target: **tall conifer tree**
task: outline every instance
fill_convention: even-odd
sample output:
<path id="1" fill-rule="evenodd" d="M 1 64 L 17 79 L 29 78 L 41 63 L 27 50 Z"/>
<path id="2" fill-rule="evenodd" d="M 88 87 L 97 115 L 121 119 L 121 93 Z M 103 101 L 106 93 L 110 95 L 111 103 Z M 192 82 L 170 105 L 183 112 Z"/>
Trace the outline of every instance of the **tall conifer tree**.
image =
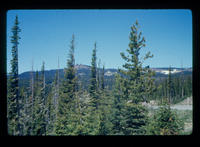
<path id="1" fill-rule="evenodd" d="M 19 86 L 18 67 L 18 47 L 20 36 L 19 38 L 19 33 L 21 30 L 19 27 L 19 25 L 18 16 L 16 16 L 14 25 L 12 29 L 11 43 L 13 44 L 12 49 L 12 54 L 11 67 L 11 71 L 9 75 L 8 92 L 8 133 L 11 135 L 20 135 L 20 128 L 19 119 L 20 115 L 19 104 Z"/>
<path id="2" fill-rule="evenodd" d="M 105 88 L 105 82 L 104 77 L 105 69 L 103 68 L 105 68 L 104 64 L 102 69 L 101 76 L 101 89 L 104 90 Z"/>
<path id="3" fill-rule="evenodd" d="M 59 87 L 60 83 L 59 78 L 59 57 L 58 60 L 58 68 L 56 72 L 55 77 L 53 84 L 52 93 L 52 109 L 53 107 L 52 112 L 52 119 L 53 129 L 53 133 L 55 133 L 55 126 L 57 119 L 58 108 L 59 92 Z"/>
<path id="4" fill-rule="evenodd" d="M 46 131 L 47 117 L 47 106 L 46 108 L 47 100 L 47 96 L 45 77 L 45 62 L 42 63 L 41 74 L 41 83 L 42 87 L 41 85 L 40 97 L 42 101 L 41 102 L 41 118 L 40 116 L 41 120 L 41 135 L 46 135 Z"/>
<path id="5" fill-rule="evenodd" d="M 115 77 L 115 86 L 113 90 L 113 98 L 114 96 L 113 104 L 113 108 L 112 106 L 113 111 L 112 124 L 113 124 L 112 133 L 115 135 L 124 135 L 123 132 L 124 123 L 123 121 L 124 117 L 123 112 L 125 105 L 125 100 L 123 96 L 125 96 L 123 90 L 122 80 L 123 80 L 121 76 L 118 74 L 116 74 Z"/>
<path id="6" fill-rule="evenodd" d="M 37 82 L 35 79 L 35 84 L 33 84 L 39 86 L 37 87 L 36 87 L 35 91 L 33 107 L 32 109 L 33 109 L 32 131 L 32 135 L 46 135 L 47 113 L 47 109 L 46 105 L 47 97 L 46 85 L 45 78 L 45 64 L 43 61 L 41 70 L 41 74 L 40 77 L 38 73 L 36 73 L 37 78 Z"/>
<path id="7" fill-rule="evenodd" d="M 171 72 L 172 70 L 170 65 L 169 69 L 168 80 L 168 86 L 167 84 L 168 88 L 168 100 L 169 104 L 172 103 L 173 97 L 173 92 L 174 88 L 172 78 Z"/>
<path id="8" fill-rule="evenodd" d="M 98 106 L 97 102 L 98 104 L 97 100 L 98 102 L 97 97 L 98 99 L 97 94 L 97 68 L 96 59 L 97 61 L 96 53 L 97 49 L 96 51 L 96 43 L 95 41 L 94 48 L 92 54 L 91 69 L 91 77 L 90 82 L 89 91 L 91 98 L 91 104 L 96 108 L 98 107 L 97 104 Z"/>
<path id="9" fill-rule="evenodd" d="M 69 57 L 67 61 L 67 68 L 65 68 L 65 70 L 64 79 L 60 90 L 60 94 L 58 104 L 58 113 L 56 127 L 56 134 L 59 135 L 73 135 L 73 130 L 75 130 L 76 125 L 74 122 L 75 116 L 74 118 L 75 106 L 75 98 L 76 84 L 75 67 L 74 48 L 75 50 L 74 41 L 74 35 L 72 35 L 72 39 L 71 41 L 69 53 Z"/>
<path id="10" fill-rule="evenodd" d="M 126 99 L 126 100 L 124 112 L 124 117 L 123 130 L 124 134 L 129 135 L 140 135 L 145 134 L 145 128 L 144 128 L 147 123 L 147 112 L 145 108 L 141 104 L 141 102 L 148 101 L 148 95 L 153 92 L 154 86 L 153 82 L 154 82 L 151 77 L 154 75 L 154 72 L 150 70 L 149 66 L 145 67 L 142 66 L 145 60 L 153 57 L 150 52 L 146 53 L 144 57 L 140 59 L 140 51 L 144 46 L 145 48 L 145 39 L 146 38 L 142 37 L 142 34 L 139 30 L 139 26 L 138 21 L 136 21 L 131 28 L 129 48 L 129 49 L 125 50 L 130 54 L 126 56 L 124 53 L 121 53 L 121 57 L 127 62 L 122 66 L 126 69 L 124 70 L 119 70 L 123 78 L 123 85 L 122 89 L 125 89 L 125 93 L 126 97 L 123 98 Z"/>

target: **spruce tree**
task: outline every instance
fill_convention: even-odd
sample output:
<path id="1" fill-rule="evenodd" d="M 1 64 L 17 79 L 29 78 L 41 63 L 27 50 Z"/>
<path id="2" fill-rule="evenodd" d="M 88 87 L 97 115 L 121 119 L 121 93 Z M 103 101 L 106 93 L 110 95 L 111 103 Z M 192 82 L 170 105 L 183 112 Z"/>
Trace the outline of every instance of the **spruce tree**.
<path id="1" fill-rule="evenodd" d="M 55 135 L 53 131 L 54 131 L 54 116 L 53 118 L 55 108 L 53 106 L 53 96 L 51 92 L 51 90 L 50 90 L 47 96 L 46 111 L 46 135 Z"/>
<path id="2" fill-rule="evenodd" d="M 8 134 L 13 135 L 21 135 L 19 119 L 20 118 L 19 101 L 19 86 L 18 67 L 18 47 L 20 36 L 19 38 L 19 33 L 21 30 L 19 27 L 18 15 L 17 17 L 16 15 L 15 22 L 15 23 L 12 29 L 11 43 L 13 44 L 12 49 L 12 54 L 11 67 L 11 71 L 9 75 L 8 92 L 8 114 Z"/>
<path id="3" fill-rule="evenodd" d="M 33 123 L 32 128 L 32 135 L 46 135 L 46 129 L 47 109 L 46 105 L 47 97 L 46 85 L 45 78 L 45 63 L 43 62 L 41 70 L 41 74 L 38 78 L 38 72 L 36 75 L 37 82 L 35 79 L 35 85 L 39 86 L 35 89 L 34 102 L 32 110 L 33 108 L 33 115 L 34 121 L 31 123 Z"/>
<path id="4" fill-rule="evenodd" d="M 154 81 L 151 77 L 155 74 L 154 73 L 149 67 L 150 66 L 143 67 L 143 65 L 144 61 L 148 59 L 153 57 L 150 52 L 146 53 L 144 57 L 140 59 L 140 51 L 144 46 L 145 48 L 145 38 L 143 37 L 141 32 L 139 32 L 139 25 L 137 20 L 136 23 L 131 27 L 131 31 L 129 39 L 130 39 L 129 47 L 126 51 L 130 54 L 126 56 L 124 53 L 121 53 L 121 57 L 127 62 L 122 66 L 126 69 L 124 70 L 121 69 L 119 70 L 122 76 L 123 81 L 123 85 L 122 89 L 124 89 L 125 97 L 123 98 L 127 101 L 126 102 L 124 106 L 124 113 L 123 133 L 127 135 L 141 135 L 145 134 L 145 128 L 144 128 L 147 123 L 147 112 L 145 108 L 141 104 L 141 102 L 148 101 L 148 96 L 152 93 L 155 88 L 154 85 Z"/>
<path id="5" fill-rule="evenodd" d="M 24 86 L 20 88 L 20 96 L 22 101 L 21 104 L 21 114 L 20 121 L 22 122 L 20 122 L 22 125 L 22 135 L 31 135 L 30 128 L 32 124 L 29 122 L 31 121 L 30 104 L 28 93 L 26 88 Z"/>
<path id="6" fill-rule="evenodd" d="M 110 94 L 109 90 L 105 88 L 104 79 L 104 71 L 105 73 L 104 69 L 104 67 L 105 69 L 104 64 L 100 75 L 100 79 L 101 83 L 100 81 L 99 94 L 99 112 L 100 114 L 99 119 L 100 123 L 99 124 L 99 130 L 98 135 L 108 135 L 112 134 L 112 126 L 113 128 L 112 124 L 111 119 L 112 121 L 112 98 L 111 100 L 112 95 Z"/>
<path id="7" fill-rule="evenodd" d="M 51 98 L 52 102 L 51 101 L 52 105 L 52 125 L 53 123 L 52 133 L 55 134 L 55 127 L 57 119 L 58 108 L 59 92 L 59 84 L 60 86 L 59 82 L 60 84 L 59 79 L 59 67 L 58 70 L 56 72 L 54 81 L 52 87 L 52 100 Z"/>
<path id="8" fill-rule="evenodd" d="M 112 94 L 114 98 L 113 100 L 113 104 L 112 108 L 113 112 L 113 116 L 111 122 L 112 120 L 112 134 L 117 135 L 124 135 L 123 131 L 124 125 L 124 116 L 123 112 L 125 105 L 125 100 L 123 96 L 125 96 L 125 94 L 123 90 L 123 84 L 122 86 L 123 81 L 122 76 L 121 78 L 119 74 L 116 74 L 115 77 L 115 86 L 113 90 L 113 94 Z"/>
<path id="9" fill-rule="evenodd" d="M 105 84 L 104 75 L 105 71 L 104 70 L 105 67 L 104 64 L 102 69 L 101 76 L 101 90 L 103 91 L 105 88 Z"/>
<path id="10" fill-rule="evenodd" d="M 65 72 L 64 77 L 60 91 L 58 105 L 58 112 L 57 116 L 56 129 L 55 131 L 57 135 L 73 135 L 73 130 L 74 130 L 76 126 L 75 121 L 76 118 L 74 114 L 75 110 L 75 104 L 76 80 L 75 71 L 75 67 L 74 48 L 75 50 L 74 41 L 74 36 L 73 34 L 70 46 L 69 55 L 69 57 L 67 61 L 67 68 L 65 68 Z"/>
<path id="11" fill-rule="evenodd" d="M 97 61 L 96 52 L 96 44 L 95 42 L 94 47 L 92 54 L 91 69 L 91 73 L 89 89 L 90 99 L 87 107 L 86 110 L 87 113 L 85 117 L 85 122 L 84 127 L 88 129 L 86 129 L 84 134 L 89 135 L 95 135 L 99 134 L 100 120 L 100 115 L 101 115 L 99 107 L 100 105 L 100 91 L 99 87 L 100 79 L 97 69 L 96 59 Z"/>
<path id="12" fill-rule="evenodd" d="M 23 121 L 24 119 L 24 131 L 23 129 L 24 135 L 31 135 L 30 129 L 31 127 L 31 121 L 30 123 L 31 119 L 30 113 L 31 115 L 30 111 L 31 113 L 30 108 L 30 103 L 28 93 L 26 92 L 24 96 L 25 101 L 24 106 L 24 114 L 23 119 L 24 117 Z"/>
<path id="13" fill-rule="evenodd" d="M 35 113 L 34 112 L 35 108 L 34 107 L 33 99 L 35 99 L 34 101 L 36 100 L 35 97 L 36 94 L 37 96 L 37 93 L 34 88 L 35 88 L 34 83 L 35 83 L 34 78 L 33 63 L 32 61 L 32 66 L 30 74 L 30 78 L 29 85 L 27 89 L 26 95 L 25 95 L 24 112 L 24 123 L 25 125 L 24 130 L 24 134 L 27 135 L 34 135 L 34 130 L 35 124 L 34 117 Z"/>
<path id="14" fill-rule="evenodd" d="M 101 77 L 100 73 L 101 69 L 100 70 L 101 62 L 100 58 L 98 63 L 97 70 L 97 90 L 98 92 L 101 88 L 101 82 L 100 75 Z"/>
<path id="15" fill-rule="evenodd" d="M 97 91 L 97 68 L 96 59 L 97 61 L 96 52 L 96 43 L 95 41 L 94 48 L 92 54 L 91 69 L 91 75 L 90 82 L 89 91 L 91 98 L 91 105 L 96 108 L 98 107 L 98 102 L 97 98 L 98 100 Z"/>
<path id="16" fill-rule="evenodd" d="M 148 123 L 147 135 L 180 135 L 184 128 L 184 125 L 181 119 L 178 117 L 176 112 L 171 109 L 169 103 L 167 99 L 165 97 L 165 99 L 159 108 L 153 116 L 153 118 L 149 124 Z"/>
<path id="17" fill-rule="evenodd" d="M 111 135 L 112 133 L 113 124 L 112 123 L 112 114 L 113 112 L 112 107 L 111 94 L 108 93 L 110 92 L 106 90 L 106 91 L 101 94 L 101 99 L 99 109 L 99 114 L 100 112 L 99 119 L 99 130 L 98 135 Z"/>

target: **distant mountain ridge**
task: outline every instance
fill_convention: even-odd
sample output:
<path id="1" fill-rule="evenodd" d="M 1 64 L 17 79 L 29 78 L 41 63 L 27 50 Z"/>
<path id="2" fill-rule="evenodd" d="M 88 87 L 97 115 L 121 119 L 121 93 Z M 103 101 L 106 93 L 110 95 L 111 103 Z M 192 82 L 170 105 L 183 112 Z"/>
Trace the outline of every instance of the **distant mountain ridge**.
<path id="1" fill-rule="evenodd" d="M 81 64 L 77 64 L 75 67 L 76 71 L 76 74 L 80 80 L 84 82 L 85 85 L 89 84 L 90 72 L 90 66 Z M 114 82 L 114 78 L 116 73 L 118 73 L 118 69 L 110 68 L 106 69 L 104 69 L 105 73 L 104 72 L 105 80 L 105 84 L 109 85 L 109 84 Z M 178 68 L 172 67 L 172 75 L 176 76 L 185 75 L 192 75 L 192 68 Z M 155 78 L 157 79 L 162 78 L 168 77 L 168 68 L 163 67 L 161 68 L 151 68 L 156 74 Z M 50 83 L 52 83 L 55 78 L 56 71 L 58 70 L 58 69 L 54 69 L 50 70 L 45 70 L 45 77 L 47 84 Z M 28 72 L 21 73 L 19 76 L 21 83 L 27 83 L 27 81 L 30 81 L 31 77 L 31 71 L 26 71 Z M 64 76 L 64 69 L 59 69 L 59 70 L 59 75 L 61 80 Z M 102 71 L 102 67 L 98 70 L 101 72 Z M 34 70 L 33 74 L 35 75 L 36 72 Z M 40 70 L 39 72 L 39 76 L 41 74 Z"/>
<path id="2" fill-rule="evenodd" d="M 76 71 L 77 69 L 77 74 L 80 75 L 86 75 L 90 74 L 90 66 L 81 64 L 77 64 L 75 67 Z M 170 68 L 172 69 L 171 73 L 174 74 L 184 74 L 182 75 L 188 74 L 192 74 L 192 68 L 179 68 L 174 67 Z M 159 68 L 151 68 L 156 74 L 163 75 L 163 76 L 168 75 L 169 71 L 169 68 L 163 67 Z M 106 69 L 105 70 L 105 76 L 112 76 L 116 73 L 118 73 L 118 69 L 110 68 Z M 50 70 L 45 70 L 45 74 L 46 76 L 50 76 L 54 75 L 55 77 L 55 74 L 58 69 L 52 69 Z M 21 79 L 22 78 L 27 77 L 29 74 L 30 76 L 31 71 L 26 71 L 28 72 L 24 72 L 19 75 Z M 61 74 L 61 78 L 63 73 L 64 75 L 64 69 L 59 69 L 59 73 Z M 101 71 L 102 69 L 100 68 L 99 70 Z M 32 72 L 35 73 L 35 72 L 36 71 Z M 40 70 L 39 73 L 40 75 Z"/>

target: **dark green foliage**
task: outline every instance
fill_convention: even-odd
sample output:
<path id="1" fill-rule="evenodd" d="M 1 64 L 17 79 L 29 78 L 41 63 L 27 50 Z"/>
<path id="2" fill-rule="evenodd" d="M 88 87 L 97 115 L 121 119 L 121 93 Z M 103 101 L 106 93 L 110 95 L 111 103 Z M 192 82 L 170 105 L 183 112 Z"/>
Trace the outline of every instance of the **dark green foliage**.
<path id="1" fill-rule="evenodd" d="M 114 100 L 113 103 L 113 116 L 112 120 L 113 128 L 112 130 L 113 134 L 118 135 L 123 135 L 123 125 L 125 124 L 121 124 L 124 122 L 122 122 L 124 118 L 122 117 L 124 117 L 123 112 L 123 110 L 125 106 L 125 99 L 123 99 L 123 96 L 125 96 L 124 92 L 122 90 L 122 85 L 121 87 L 122 81 L 123 81 L 121 77 L 117 74 L 116 76 L 115 89 L 113 91 Z"/>
<path id="2" fill-rule="evenodd" d="M 105 89 L 100 92 L 100 102 L 99 111 L 100 115 L 99 120 L 100 121 L 99 126 L 99 130 L 98 135 L 112 135 L 112 130 L 113 126 L 112 121 L 113 110 L 112 103 L 113 103 L 111 98 L 112 96 L 110 92 L 106 89 Z"/>
<path id="3" fill-rule="evenodd" d="M 97 104 L 98 106 L 97 102 L 98 104 L 97 100 L 98 102 L 97 87 L 97 71 L 96 58 L 97 60 L 96 53 L 96 44 L 95 42 L 93 51 L 92 55 L 91 68 L 91 75 L 90 82 L 89 91 L 91 98 L 92 96 L 91 103 L 92 106 L 97 108 L 98 107 Z"/>
<path id="4" fill-rule="evenodd" d="M 130 38 L 129 49 L 125 50 L 130 54 L 126 56 L 124 53 L 121 53 L 122 58 L 127 62 L 122 66 L 127 70 L 120 70 L 121 74 L 125 76 L 127 80 L 125 81 L 125 85 L 129 85 L 125 88 L 127 88 L 129 92 L 129 100 L 131 100 L 135 103 L 143 102 L 144 101 L 148 101 L 148 95 L 152 93 L 155 88 L 154 85 L 154 79 L 152 78 L 154 75 L 154 71 L 150 70 L 149 66 L 145 67 L 146 68 L 142 67 L 144 61 L 148 59 L 154 57 L 152 56 L 149 51 L 143 58 L 140 58 L 140 51 L 144 46 L 145 48 L 145 40 L 143 36 L 142 38 L 142 33 L 138 31 L 139 27 L 139 25 L 137 21 L 136 22 L 131 28 Z"/>
<path id="5" fill-rule="evenodd" d="M 19 103 L 20 99 L 19 94 L 19 86 L 18 67 L 18 47 L 20 36 L 19 38 L 19 33 L 20 31 L 18 18 L 16 15 L 15 22 L 15 23 L 12 29 L 13 36 L 12 34 L 11 39 L 11 43 L 13 44 L 12 49 L 12 55 L 11 66 L 11 70 L 9 79 L 8 84 L 8 117 L 8 134 L 13 135 L 21 135 L 20 122 L 19 124 L 20 112 Z"/>
<path id="6" fill-rule="evenodd" d="M 170 66 L 168 78 L 162 77 L 158 80 L 154 72 L 147 66 L 143 66 L 144 61 L 153 57 L 150 52 L 146 53 L 143 57 L 140 53 L 145 44 L 145 40 L 142 34 L 139 30 L 139 25 L 137 21 L 131 28 L 129 48 L 125 51 L 129 54 L 121 53 L 121 57 L 125 60 L 124 69 L 118 69 L 117 74 L 104 76 L 107 71 L 117 72 L 114 69 L 105 69 L 104 65 L 101 69 L 101 61 L 99 60 L 98 68 L 96 64 L 97 57 L 96 42 L 92 54 L 91 68 L 88 66 L 80 70 L 86 74 L 82 77 L 79 70 L 75 66 L 75 62 L 74 53 L 75 45 L 74 34 L 72 37 L 67 62 L 67 66 L 64 71 L 57 69 L 54 73 L 54 78 L 53 82 L 46 77 L 50 77 L 45 70 L 45 63 L 43 62 L 41 71 L 33 72 L 33 63 L 29 82 L 23 80 L 19 90 L 18 63 L 18 43 L 19 38 L 18 33 L 20 32 L 18 19 L 16 16 L 15 24 L 12 30 L 13 35 L 11 41 L 13 45 L 12 51 L 11 70 L 8 83 L 8 133 L 11 135 L 63 135 L 149 135 L 173 135 L 182 134 L 183 126 L 183 122 L 178 118 L 176 113 L 170 109 L 169 103 L 175 103 L 192 94 L 192 76 L 182 77 L 172 76 Z M 160 100 L 161 106 L 152 117 L 152 113 L 148 113 L 147 108 L 143 104 L 155 99 Z M 60 74 L 63 77 L 60 79 Z"/>
<path id="7" fill-rule="evenodd" d="M 101 86 L 100 82 L 101 84 L 100 77 L 100 72 L 101 60 L 99 59 L 98 65 L 96 69 L 97 73 L 96 78 L 97 76 L 97 90 L 99 90 Z"/>
<path id="8" fill-rule="evenodd" d="M 22 134 L 20 135 L 31 135 L 31 131 L 32 125 L 31 121 L 32 115 L 31 117 L 32 112 L 31 114 L 30 100 L 28 96 L 28 94 L 25 90 L 25 88 L 21 88 L 20 96 L 22 97 L 22 103 L 23 105 L 21 115 L 22 113 L 21 118 L 23 126 Z"/>
<path id="9" fill-rule="evenodd" d="M 121 122 L 119 119 L 118 125 L 121 127 L 117 127 L 118 131 L 117 132 L 116 130 L 117 134 L 123 132 L 123 134 L 128 135 L 140 135 L 145 134 L 145 131 L 144 126 L 146 125 L 147 121 L 147 115 L 145 111 L 145 108 L 139 103 L 146 101 L 148 101 L 148 96 L 153 93 L 154 88 L 155 89 L 154 85 L 154 81 L 152 77 L 155 73 L 148 68 L 150 67 L 142 67 L 143 62 L 147 59 L 154 57 L 149 52 L 142 58 L 143 60 L 142 62 L 140 58 L 140 51 L 144 46 L 145 48 L 145 40 L 143 36 L 142 38 L 142 33 L 138 31 L 139 27 L 139 25 L 137 21 L 136 22 L 131 28 L 129 48 L 129 49 L 125 50 L 130 54 L 126 56 L 124 53 L 121 53 L 121 57 L 127 62 L 122 66 L 126 69 L 124 70 L 119 70 L 121 74 L 121 84 L 118 93 L 122 93 L 120 95 L 116 95 L 117 102 L 118 101 L 123 98 L 124 103 L 122 106 L 122 110 L 116 110 L 116 112 L 120 116 Z M 114 126 L 118 126 L 115 123 Z M 121 115 L 119 113 L 123 112 Z"/>
<path id="10" fill-rule="evenodd" d="M 59 135 L 73 135 L 73 130 L 74 130 L 76 126 L 75 118 L 75 99 L 76 83 L 75 68 L 74 49 L 74 34 L 72 37 L 69 53 L 69 57 L 67 61 L 67 67 L 65 70 L 64 81 L 63 79 L 62 85 L 60 89 L 59 99 L 58 104 L 58 110 L 56 126 L 56 134 Z"/>
<path id="11" fill-rule="evenodd" d="M 31 89 L 30 101 L 29 105 L 30 109 L 28 114 L 29 114 L 31 119 L 28 121 L 32 121 L 28 123 L 30 123 L 32 124 L 30 129 L 30 133 L 29 135 L 46 135 L 46 108 L 47 90 L 45 80 L 44 69 L 45 71 L 44 63 L 43 61 L 41 72 L 42 72 L 42 75 L 40 77 L 37 70 L 34 82 L 31 82 L 31 86 L 29 87 L 33 87 Z M 26 134 L 28 135 L 28 133 Z"/>
<path id="12" fill-rule="evenodd" d="M 98 135 L 99 131 L 100 123 L 99 118 L 100 120 L 99 116 L 99 112 L 96 109 L 96 108 L 90 105 L 85 109 L 85 121 L 83 125 L 84 128 L 83 135 Z"/>
<path id="13" fill-rule="evenodd" d="M 123 131 L 125 135 L 142 135 L 146 134 L 146 130 L 145 125 L 146 127 L 148 119 L 147 116 L 147 111 L 145 107 L 141 105 L 132 103 L 126 103 L 124 111 L 124 122 Z"/>
<path id="14" fill-rule="evenodd" d="M 51 93 L 48 100 L 48 119 L 49 117 L 48 122 L 49 126 L 48 127 L 48 134 L 51 135 L 55 135 L 55 129 L 57 118 L 58 108 L 59 92 L 59 84 L 60 86 L 59 82 L 60 84 L 59 77 L 59 72 L 58 69 L 55 75 L 55 79 L 52 85 Z"/>
<path id="15" fill-rule="evenodd" d="M 152 122 L 148 125 L 147 134 L 150 135 L 177 135 L 181 133 L 181 131 L 183 131 L 184 124 L 183 123 L 178 117 L 176 113 L 176 112 L 171 110 L 170 105 L 168 105 L 168 101 L 167 103 L 165 99 L 165 101 L 161 106 L 154 116 L 153 115 L 153 120 L 150 121 Z"/>
<path id="16" fill-rule="evenodd" d="M 20 90 L 19 95 L 20 98 L 19 103 L 19 112 L 20 110 L 19 115 L 20 113 L 19 118 L 19 128 L 20 132 L 19 130 L 19 135 L 23 135 L 24 134 L 25 126 L 24 118 L 25 116 L 25 110 L 24 112 L 25 108 L 25 104 L 24 106 L 25 102 L 25 98 L 27 97 L 26 94 L 24 87 L 23 87 L 18 90 Z"/>
<path id="17" fill-rule="evenodd" d="M 105 85 L 104 74 L 105 73 L 104 68 L 105 68 L 103 64 L 103 68 L 101 74 L 101 89 L 104 90 L 105 89 Z"/>

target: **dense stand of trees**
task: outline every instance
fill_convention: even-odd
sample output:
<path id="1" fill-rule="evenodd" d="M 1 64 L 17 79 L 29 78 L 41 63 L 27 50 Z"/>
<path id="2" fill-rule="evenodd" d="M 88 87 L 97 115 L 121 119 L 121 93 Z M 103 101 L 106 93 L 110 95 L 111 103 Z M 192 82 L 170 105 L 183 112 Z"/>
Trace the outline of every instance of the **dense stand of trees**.
<path id="1" fill-rule="evenodd" d="M 161 100 L 162 102 L 165 98 L 169 98 L 169 102 L 172 104 L 175 104 L 179 102 L 188 97 L 192 96 L 192 75 L 188 75 L 184 76 L 182 74 L 179 76 L 173 76 L 171 73 L 171 67 L 169 67 L 169 73 L 168 78 L 166 78 L 155 83 L 155 84 L 158 88 L 157 89 L 151 97 L 151 99 L 157 100 Z"/>
<path id="2" fill-rule="evenodd" d="M 42 63 L 41 74 L 37 71 L 34 77 L 33 72 L 33 64 L 30 78 L 29 87 L 23 87 L 19 88 L 18 83 L 18 56 L 17 56 L 19 40 L 19 31 L 20 33 L 18 18 L 16 17 L 14 26 L 12 29 L 13 35 L 11 41 L 13 45 L 12 51 L 11 70 L 8 82 L 8 134 L 11 135 L 140 135 L 151 134 L 156 135 L 160 134 L 163 135 L 178 134 L 182 129 L 182 125 L 179 121 L 175 113 L 169 108 L 170 103 L 177 101 L 180 97 L 191 96 L 191 76 L 186 79 L 172 77 L 170 72 L 169 78 L 157 84 L 153 77 L 155 74 L 148 66 L 143 67 L 144 61 L 154 56 L 149 52 L 143 57 L 140 56 L 140 51 L 145 45 L 145 39 L 142 35 L 138 22 L 131 27 L 129 49 L 127 49 L 127 55 L 121 52 L 121 57 L 125 60 L 125 64 L 123 65 L 123 69 L 119 69 L 119 74 L 115 74 L 115 83 L 111 91 L 106 87 L 104 77 L 104 65 L 102 66 L 100 61 L 97 66 L 97 44 L 95 43 L 92 51 L 90 83 L 87 89 L 83 88 L 83 85 L 76 74 L 74 53 L 75 49 L 75 37 L 73 34 L 71 41 L 65 70 L 64 79 L 60 79 L 58 69 L 56 73 L 54 81 L 50 84 L 46 84 L 45 77 L 45 62 Z M 149 119 L 147 108 L 142 103 L 159 97 L 163 101 L 161 109 L 157 112 L 153 118 Z M 98 70 L 101 66 L 103 70 Z M 59 69 L 59 60 L 58 67 Z"/>

